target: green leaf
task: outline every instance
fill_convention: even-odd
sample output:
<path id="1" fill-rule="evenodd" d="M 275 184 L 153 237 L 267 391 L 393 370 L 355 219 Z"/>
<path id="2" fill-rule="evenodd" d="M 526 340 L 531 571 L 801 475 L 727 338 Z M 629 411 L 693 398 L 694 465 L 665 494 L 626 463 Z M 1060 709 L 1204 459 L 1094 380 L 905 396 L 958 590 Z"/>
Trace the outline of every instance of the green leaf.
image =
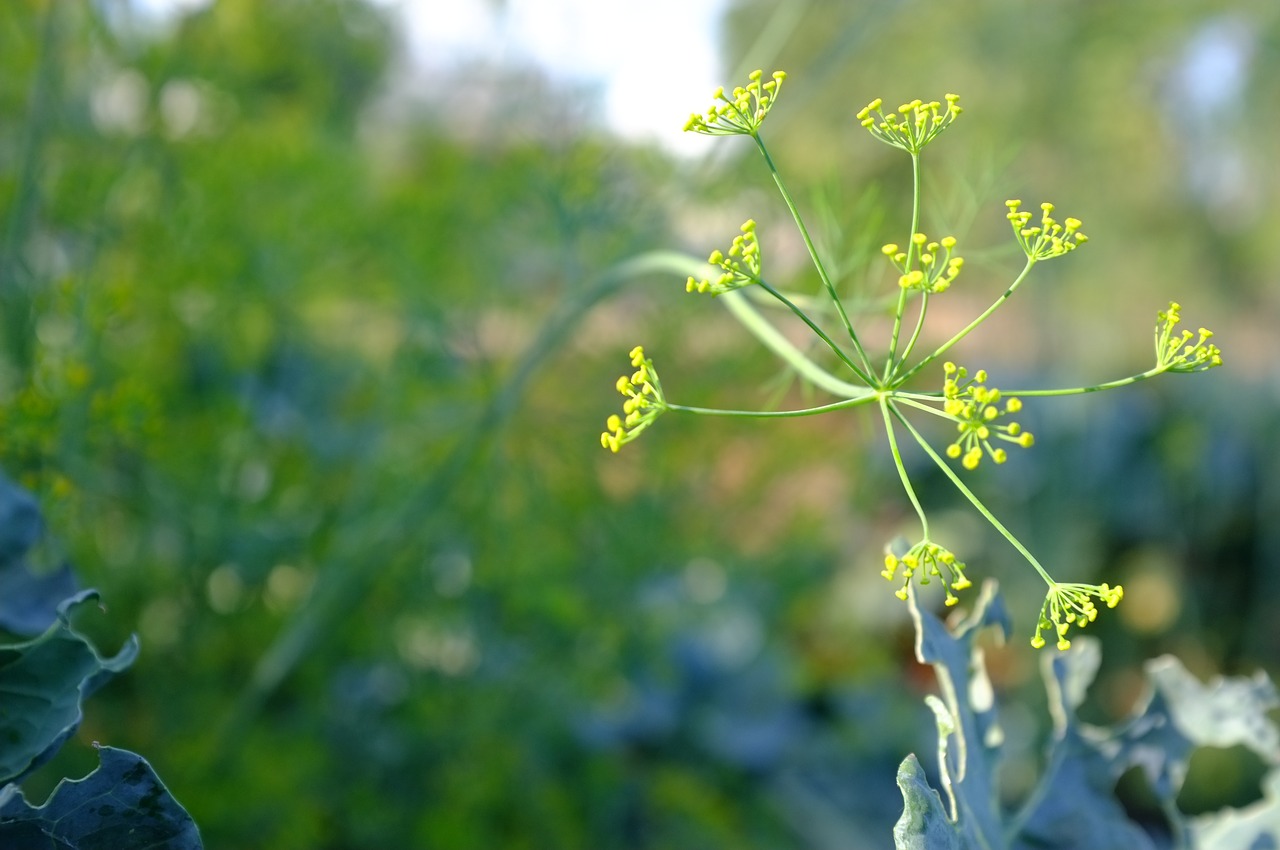
<path id="1" fill-rule="evenodd" d="M 81 780 L 62 780 L 42 807 L 31 807 L 12 784 L 0 792 L 0 846 L 31 850 L 200 850 L 202 845 L 196 825 L 187 812 L 174 799 L 145 760 L 131 752 L 107 747 L 100 747 L 100 766 Z"/>
<path id="2" fill-rule="evenodd" d="M 129 639 L 117 655 L 111 658 L 102 657 L 86 638 L 73 629 L 71 622 L 76 610 L 95 602 L 99 594 L 90 589 L 67 599 L 57 608 L 58 621 L 38 638 L 28 642 L 0 646 L 0 783 L 17 781 L 52 756 L 76 730 L 82 718 L 81 701 L 116 674 L 131 665 L 139 651 L 136 636 Z"/>

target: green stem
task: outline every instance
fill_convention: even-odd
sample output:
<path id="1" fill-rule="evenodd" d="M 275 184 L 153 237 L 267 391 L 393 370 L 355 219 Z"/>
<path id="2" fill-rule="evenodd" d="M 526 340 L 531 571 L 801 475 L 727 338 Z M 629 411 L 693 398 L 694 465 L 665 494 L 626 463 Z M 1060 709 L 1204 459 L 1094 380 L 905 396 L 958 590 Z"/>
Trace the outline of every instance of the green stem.
<path id="1" fill-rule="evenodd" d="M 839 379 L 815 363 L 796 347 L 771 323 L 763 316 L 740 290 L 720 295 L 717 300 L 729 310 L 739 322 L 767 348 L 789 365 L 804 379 L 837 397 L 847 399 L 871 394 L 869 389 Z"/>
<path id="2" fill-rule="evenodd" d="M 1125 386 L 1160 375 L 1167 371 L 1167 366 L 1157 366 L 1143 373 L 1101 384 L 1084 387 L 1042 390 L 1019 390 L 1001 391 L 1003 396 L 1040 397 L 1064 396 L 1096 392 Z"/>
<path id="3" fill-rule="evenodd" d="M 915 235 L 919 229 L 921 178 L 919 152 L 910 152 L 912 164 L 913 190 L 911 227 L 907 242 L 906 257 L 903 268 L 910 271 L 916 251 Z M 899 296 L 884 375 L 884 379 L 887 384 L 896 368 L 896 351 L 906 302 L 907 290 L 902 288 Z"/>
<path id="4" fill-rule="evenodd" d="M 758 284 L 767 292 L 786 306 L 812 330 L 855 374 L 869 386 L 874 386 L 874 381 L 856 364 L 847 355 L 810 317 L 785 296 L 762 279 L 757 279 Z"/>
<path id="5" fill-rule="evenodd" d="M 1028 562 L 1046 582 L 1052 588 L 1056 583 L 1030 551 L 998 520 L 963 482 L 951 467 L 943 460 L 923 437 L 897 409 L 890 404 L 889 409 L 893 414 L 911 433 L 915 439 L 954 485 L 988 521 Z"/>
<path id="6" fill-rule="evenodd" d="M 878 397 L 873 392 L 865 395 L 811 408 L 778 411 L 735 410 L 707 408 L 667 403 L 668 410 L 711 416 L 742 418 L 795 418 L 816 415 L 832 411 L 855 407 L 872 402 Z"/>
<path id="7" fill-rule="evenodd" d="M 872 372 L 871 363 L 854 329 L 846 311 L 824 266 L 796 205 L 781 178 L 780 174 L 767 149 L 761 136 L 758 133 L 751 135 L 764 158 L 771 175 L 785 202 L 801 235 L 822 283 L 828 294 L 867 372 Z"/>
<path id="8" fill-rule="evenodd" d="M 896 393 L 891 397 L 895 400 L 907 405 L 945 419 L 954 423 L 956 419 L 943 411 L 929 405 L 918 402 Z"/>
<path id="9" fill-rule="evenodd" d="M 920 335 L 926 317 L 929 293 L 926 291 L 922 293 L 920 309 L 916 325 L 912 334 L 908 342 L 901 355 L 893 365 L 893 371 L 896 371 L 899 366 L 907 361 Z M 891 380 L 893 376 L 891 371 L 889 378 Z"/>
<path id="10" fill-rule="evenodd" d="M 908 380 L 919 371 L 933 361 L 944 354 L 990 316 L 1007 300 L 1026 278 L 1036 261 L 1028 258 L 1027 263 L 1005 292 L 998 298 L 979 316 L 931 354 L 926 357 L 900 377 L 895 383 L 900 385 Z"/>
<path id="11" fill-rule="evenodd" d="M 911 484 L 904 465 L 896 438 L 888 402 L 884 396 L 879 396 L 879 403 L 885 423 L 886 431 L 892 454 L 900 478 L 908 497 L 916 511 L 922 526 L 922 538 L 927 541 L 929 537 L 927 517 Z"/>

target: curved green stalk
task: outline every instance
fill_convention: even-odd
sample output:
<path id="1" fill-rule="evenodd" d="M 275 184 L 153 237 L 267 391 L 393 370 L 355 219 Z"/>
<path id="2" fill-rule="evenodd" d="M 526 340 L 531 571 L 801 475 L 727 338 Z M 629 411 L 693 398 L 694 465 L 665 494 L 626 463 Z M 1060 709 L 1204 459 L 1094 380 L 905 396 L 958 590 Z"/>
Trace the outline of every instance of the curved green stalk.
<path id="1" fill-rule="evenodd" d="M 855 407 L 872 402 L 878 397 L 873 394 L 867 395 L 815 407 L 793 410 L 771 411 L 717 409 L 667 403 L 667 410 L 711 416 L 742 418 L 795 418 L 816 415 L 832 411 Z"/>
<path id="2" fill-rule="evenodd" d="M 805 313 L 785 296 L 762 279 L 757 279 L 758 285 L 775 298 L 786 306 L 812 330 L 858 377 L 870 386 L 874 384 L 871 378 L 849 358 L 847 354 Z"/>
<path id="3" fill-rule="evenodd" d="M 910 269 L 916 249 L 915 235 L 919 230 L 921 183 L 919 152 L 911 152 L 913 186 L 911 227 L 907 242 L 906 258 L 904 268 Z M 896 368 L 898 339 L 906 303 L 907 289 L 902 289 L 899 296 L 884 375 L 885 383 L 889 381 Z"/>
<path id="4" fill-rule="evenodd" d="M 785 185 L 760 135 L 756 133 L 752 137 L 765 160 L 766 164 L 779 191 L 793 218 L 821 280 L 868 374 L 873 371 L 870 361 L 854 329 L 846 311 L 824 266 L 796 205 Z"/>
<path id="5" fill-rule="evenodd" d="M 900 377 L 896 382 L 899 385 L 905 382 L 927 365 L 944 354 L 990 316 L 1007 300 L 1026 278 L 1036 261 L 1032 259 L 1028 259 L 1027 263 L 1005 292 L 990 305 L 984 312 L 931 354 L 926 357 Z"/>
<path id="6" fill-rule="evenodd" d="M 896 438 L 888 402 L 884 396 L 879 396 L 879 403 L 885 423 L 886 432 L 896 467 L 905 490 L 920 520 L 922 527 L 922 539 L 929 540 L 928 519 L 911 484 L 904 465 Z"/>
<path id="7" fill-rule="evenodd" d="M 761 315 L 740 290 L 720 295 L 717 300 L 729 309 L 736 319 L 767 348 L 793 368 L 799 375 L 818 387 L 836 396 L 846 399 L 873 396 L 873 391 L 869 388 L 849 383 L 834 376 L 808 358 L 798 349 L 771 323 Z"/>
<path id="8" fill-rule="evenodd" d="M 897 420 L 905 426 L 925 451 L 956 487 L 987 520 L 1028 562 L 1046 582 L 1052 588 L 1056 583 L 1030 551 L 998 520 L 963 482 L 952 468 L 943 460 L 923 437 L 895 407 L 889 404 L 889 409 Z"/>

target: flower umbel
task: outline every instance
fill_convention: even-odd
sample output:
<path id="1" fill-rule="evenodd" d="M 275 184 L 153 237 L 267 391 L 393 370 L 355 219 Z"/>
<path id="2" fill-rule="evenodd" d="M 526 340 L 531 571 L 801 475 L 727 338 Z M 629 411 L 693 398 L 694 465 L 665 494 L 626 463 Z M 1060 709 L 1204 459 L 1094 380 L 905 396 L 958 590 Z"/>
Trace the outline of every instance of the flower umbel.
<path id="1" fill-rule="evenodd" d="M 690 117 L 684 130 L 713 136 L 748 135 L 760 154 L 796 226 L 825 295 L 790 297 L 762 276 L 761 249 L 754 220 L 747 220 L 728 248 L 711 252 L 706 269 L 695 258 L 663 257 L 658 264 L 686 274 L 686 291 L 717 296 L 755 284 L 754 298 L 722 298 L 735 317 L 798 376 L 836 397 L 835 401 L 794 409 L 745 410 L 698 407 L 667 401 L 652 363 L 639 346 L 631 351 L 633 372 L 618 379 L 617 389 L 624 398 L 622 413 L 609 417 L 600 444 L 615 453 L 666 412 L 736 418 L 794 418 L 877 405 L 901 484 L 919 519 L 919 543 L 900 539 L 886 551 L 882 573 L 903 600 L 937 576 L 948 606 L 958 604 L 957 593 L 971 586 L 962 561 L 930 539 L 930 521 L 903 459 L 898 436 L 904 429 L 944 476 L 984 519 L 1023 556 L 1048 588 L 1031 644 L 1044 647 L 1047 629 L 1060 649 L 1069 648 L 1068 630 L 1094 622 L 1102 602 L 1113 608 L 1124 596 L 1120 586 L 1060 583 L 968 486 L 958 465 L 973 471 L 986 459 L 999 466 L 1008 459 L 1006 443 L 1028 448 L 1035 440 L 1017 421 L 1023 398 L 1068 396 L 1120 388 L 1170 372 L 1196 372 L 1222 365 L 1222 356 L 1207 328 L 1196 334 L 1180 327 L 1180 306 L 1175 302 L 1159 313 L 1155 331 L 1156 365 L 1139 373 L 1093 385 L 1003 392 L 987 384 L 987 374 L 945 362 L 942 390 L 908 392 L 909 383 L 937 363 L 999 309 L 1031 275 L 1038 262 L 1068 254 L 1087 241 L 1079 218 L 1055 219 L 1053 204 L 1041 203 L 1039 218 L 1021 209 L 1021 200 L 1007 200 L 1007 219 L 1028 261 L 990 306 L 926 354 L 916 349 L 933 335 L 925 330 L 932 295 L 949 290 L 965 264 L 953 236 L 932 239 L 923 231 L 921 152 L 962 114 L 958 96 L 947 93 L 943 102 L 911 100 L 886 113 L 879 98 L 858 112 L 859 123 L 879 141 L 909 153 L 912 161 L 911 221 L 904 245 L 884 244 L 882 252 L 894 268 L 899 291 L 884 304 L 896 303 L 883 359 L 864 342 L 836 285 L 841 276 L 831 274 L 759 130 L 776 101 L 786 74 L 753 71 L 744 87 L 716 90 L 711 108 Z M 826 349 L 816 358 L 761 310 L 763 306 L 783 307 L 811 330 Z M 911 420 L 917 411 L 944 418 L 955 426 L 954 441 L 940 452 Z M 863 306 L 879 303 L 879 299 L 859 299 Z"/>
<path id="2" fill-rule="evenodd" d="M 898 284 L 903 289 L 934 293 L 944 292 L 957 277 L 963 265 L 963 258 L 952 254 L 957 239 L 948 235 L 939 241 L 930 241 L 924 233 L 915 233 L 912 238 L 913 245 L 906 251 L 900 250 L 897 244 L 886 244 L 880 249 L 900 273 Z"/>
<path id="3" fill-rule="evenodd" d="M 1033 261 L 1045 260 L 1064 255 L 1087 241 L 1088 237 L 1079 231 L 1082 223 L 1079 219 L 1069 217 L 1061 224 L 1052 217 L 1054 205 L 1047 202 L 1041 204 L 1042 216 L 1040 225 L 1030 226 L 1032 214 L 1026 211 L 1019 211 L 1021 200 L 1009 200 L 1005 202 L 1009 210 L 1007 217 L 1018 241 L 1029 259 Z"/>
<path id="4" fill-rule="evenodd" d="M 637 346 L 630 351 L 631 365 L 637 369 L 633 374 L 620 376 L 616 384 L 617 389 L 625 398 L 622 415 L 612 414 L 606 422 L 606 429 L 601 435 L 601 445 L 616 453 L 621 446 L 635 439 L 660 415 L 668 409 L 653 362 L 645 356 L 642 346 Z"/>
<path id="5" fill-rule="evenodd" d="M 959 96 L 954 94 L 946 94 L 944 111 L 942 103 L 935 101 L 926 103 L 918 99 L 899 106 L 897 112 L 884 113 L 882 109 L 883 101 L 878 97 L 856 114 L 860 122 L 875 137 L 886 143 L 915 155 L 954 122 L 963 110 L 958 104 Z"/>
<path id="6" fill-rule="evenodd" d="M 744 87 L 736 87 L 730 95 L 726 95 L 722 86 L 714 92 L 715 101 L 704 115 L 691 114 L 683 130 L 714 136 L 725 135 L 755 135 L 776 100 L 787 73 L 775 70 L 768 81 L 762 81 L 763 73 L 760 69 L 749 74 L 749 83 Z"/>
<path id="7" fill-rule="evenodd" d="M 908 594 L 908 586 L 913 576 L 920 572 L 919 584 L 927 585 L 934 576 L 941 578 L 946 594 L 946 606 L 956 605 L 959 600 L 952 591 L 961 591 L 972 586 L 972 582 L 964 574 L 965 564 L 959 561 L 951 551 L 926 539 L 915 544 L 900 558 L 891 551 L 887 551 L 884 559 L 885 569 L 880 573 L 886 580 L 894 581 L 900 568 L 904 586 L 894 594 L 900 599 L 906 601 Z M 948 573 L 944 577 L 943 569 Z"/>
<path id="8" fill-rule="evenodd" d="M 755 232 L 756 224 L 754 220 L 748 219 L 741 227 L 741 234 L 735 237 L 727 255 L 719 250 L 713 251 L 707 263 L 718 266 L 724 271 L 716 280 L 705 279 L 699 281 L 690 275 L 686 283 L 686 292 L 710 293 L 714 296 L 758 282 L 760 278 L 760 246 Z"/>
<path id="9" fill-rule="evenodd" d="M 1097 609 L 1090 597 L 1095 597 L 1106 603 L 1108 608 L 1115 608 L 1123 598 L 1123 588 L 1119 584 L 1113 587 L 1105 583 L 1098 585 L 1052 583 L 1042 607 L 1035 634 L 1031 640 L 1033 648 L 1042 648 L 1046 642 L 1042 635 L 1043 631 L 1052 631 L 1057 639 L 1057 649 L 1067 650 L 1072 643 L 1065 636 L 1071 625 L 1082 629 L 1097 618 Z"/>
<path id="10" fill-rule="evenodd" d="M 1221 350 L 1207 341 L 1213 337 L 1213 332 L 1202 327 L 1198 329 L 1199 338 L 1193 344 L 1191 331 L 1186 329 L 1175 334 L 1175 327 L 1180 321 L 1180 304 L 1171 301 L 1168 310 L 1158 312 L 1155 334 L 1155 345 L 1158 367 L 1171 372 L 1198 372 L 1222 365 Z"/>
<path id="11" fill-rule="evenodd" d="M 999 389 L 986 387 L 987 372 L 980 369 L 971 380 L 967 378 L 967 370 L 947 361 L 944 365 L 944 412 L 957 422 L 958 438 L 945 450 L 949 458 L 961 458 L 962 465 L 969 470 L 977 468 L 985 453 L 998 465 L 1007 461 L 1007 452 L 1002 448 L 994 448 L 989 440 L 995 438 L 1027 448 L 1034 444 L 1033 435 L 1015 422 L 997 425 L 993 421 L 1002 415 L 1020 412 L 1022 405 L 1017 397 L 1003 398 Z M 1002 410 L 999 405 L 1002 400 L 1005 404 Z"/>

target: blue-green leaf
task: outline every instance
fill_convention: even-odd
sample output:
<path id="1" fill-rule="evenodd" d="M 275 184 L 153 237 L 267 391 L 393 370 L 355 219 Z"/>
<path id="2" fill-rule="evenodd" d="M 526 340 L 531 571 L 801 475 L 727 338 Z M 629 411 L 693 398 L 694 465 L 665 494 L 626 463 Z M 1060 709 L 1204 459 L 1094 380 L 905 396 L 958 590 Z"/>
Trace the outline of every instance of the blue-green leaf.
<path id="1" fill-rule="evenodd" d="M 139 651 L 136 637 L 132 637 L 114 658 L 104 658 L 70 623 L 76 609 L 95 603 L 96 591 L 84 591 L 58 606 L 58 621 L 41 636 L 28 642 L 0 646 L 0 783 L 17 781 L 52 756 L 76 730 L 82 718 L 81 701 L 116 674 L 131 665 Z"/>
<path id="2" fill-rule="evenodd" d="M 43 534 L 44 524 L 36 501 L 29 493 L 0 474 L 0 628 L 25 637 L 39 635 L 55 621 L 58 604 L 76 592 L 76 583 L 70 567 L 66 565 L 50 573 L 40 574 L 32 571 L 27 561 L 28 553 Z"/>
<path id="3" fill-rule="evenodd" d="M 904 800 L 903 812 L 893 831 L 896 850 L 959 850 L 962 846 L 959 834 L 954 823 L 949 818 L 947 812 L 937 792 L 930 786 L 916 757 L 912 753 L 901 763 L 897 776 L 897 782 Z"/>
<path id="4" fill-rule="evenodd" d="M 908 603 L 917 628 L 916 654 L 920 661 L 934 666 L 942 696 L 927 699 L 937 721 L 939 740 L 938 763 L 945 803 L 928 787 L 914 757 L 900 767 L 898 781 L 904 797 L 904 812 L 894 831 L 897 847 L 1001 848 L 1002 837 L 994 775 L 1002 734 L 996 718 L 993 689 L 986 673 L 983 651 L 974 645 L 974 637 L 986 627 L 996 627 L 1002 640 L 1010 631 L 1009 619 L 994 582 L 985 583 L 973 611 L 950 630 L 931 613 L 918 607 L 913 592 Z"/>
<path id="5" fill-rule="evenodd" d="M 165 850 L 200 850 L 202 845 L 196 825 L 179 803 L 173 798 L 147 762 L 132 752 L 101 746 L 99 767 L 81 780 L 62 780 L 42 807 L 31 807 L 14 785 L 0 791 L 0 846 L 25 850 Z"/>

